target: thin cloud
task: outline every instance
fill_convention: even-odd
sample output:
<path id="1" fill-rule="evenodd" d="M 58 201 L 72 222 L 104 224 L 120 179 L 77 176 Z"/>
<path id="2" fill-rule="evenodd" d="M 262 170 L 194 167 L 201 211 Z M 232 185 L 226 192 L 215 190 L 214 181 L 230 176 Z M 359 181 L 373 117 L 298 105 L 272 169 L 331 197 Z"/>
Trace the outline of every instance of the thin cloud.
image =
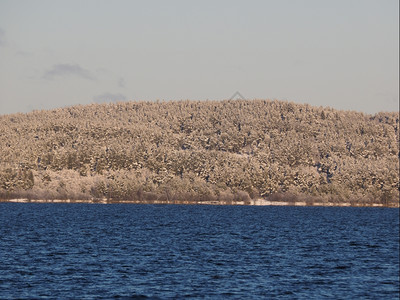
<path id="1" fill-rule="evenodd" d="M 124 78 L 120 77 L 118 81 L 118 86 L 124 88 L 125 86 L 125 82 Z"/>
<path id="2" fill-rule="evenodd" d="M 77 64 L 74 65 L 70 64 L 55 64 L 51 69 L 46 71 L 43 76 L 44 79 L 54 79 L 58 77 L 62 77 L 73 76 L 79 77 L 90 80 L 95 80 L 95 77 L 87 70 L 83 68 Z"/>
<path id="3" fill-rule="evenodd" d="M 0 29 L 0 47 L 4 47 L 6 45 L 5 38 L 5 33 L 3 29 L 1 27 Z"/>
<path id="4" fill-rule="evenodd" d="M 34 55 L 32 54 L 34 53 L 25 51 L 19 50 L 17 52 L 16 50 L 16 55 L 24 57 L 28 57 Z"/>
<path id="5" fill-rule="evenodd" d="M 95 96 L 93 97 L 93 101 L 97 103 L 107 103 L 111 102 L 124 101 L 127 99 L 125 95 L 118 93 L 111 93 L 107 92 L 100 95 Z"/>

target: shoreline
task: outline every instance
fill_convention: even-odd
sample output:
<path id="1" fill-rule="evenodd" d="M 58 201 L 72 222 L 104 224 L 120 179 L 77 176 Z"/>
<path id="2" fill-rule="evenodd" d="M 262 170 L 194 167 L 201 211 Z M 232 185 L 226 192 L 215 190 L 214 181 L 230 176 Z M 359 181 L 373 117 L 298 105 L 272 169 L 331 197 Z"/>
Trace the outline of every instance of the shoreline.
<path id="1" fill-rule="evenodd" d="M 151 204 L 178 205 L 228 205 L 251 206 L 288 206 L 311 207 L 376 207 L 395 208 L 399 208 L 399 205 L 385 205 L 381 203 L 369 203 L 353 204 L 349 202 L 335 203 L 312 202 L 297 201 L 299 202 L 277 201 L 271 201 L 263 199 L 257 199 L 246 201 L 178 201 L 156 200 L 119 200 L 97 199 L 82 200 L 60 199 L 45 200 L 39 199 L 34 199 L 20 198 L 18 199 L 0 199 L 0 202 L 19 203 L 61 203 L 76 204 L 80 203 L 87 204 Z"/>

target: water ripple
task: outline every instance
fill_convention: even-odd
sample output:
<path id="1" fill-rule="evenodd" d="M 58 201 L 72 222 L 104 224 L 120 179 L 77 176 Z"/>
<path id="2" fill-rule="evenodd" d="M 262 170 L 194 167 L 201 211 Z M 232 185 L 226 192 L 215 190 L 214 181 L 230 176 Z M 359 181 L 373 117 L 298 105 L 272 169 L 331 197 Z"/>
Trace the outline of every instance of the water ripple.
<path id="1" fill-rule="evenodd" d="M 399 211 L 395 209 L 356 208 L 193 206 L 183 206 L 34 204 L 0 203 L 0 298 L 11 299 L 35 298 L 138 299 L 217 298 L 250 299 L 254 298 L 305 299 L 336 298 L 366 298 L 393 299 L 399 297 Z"/>

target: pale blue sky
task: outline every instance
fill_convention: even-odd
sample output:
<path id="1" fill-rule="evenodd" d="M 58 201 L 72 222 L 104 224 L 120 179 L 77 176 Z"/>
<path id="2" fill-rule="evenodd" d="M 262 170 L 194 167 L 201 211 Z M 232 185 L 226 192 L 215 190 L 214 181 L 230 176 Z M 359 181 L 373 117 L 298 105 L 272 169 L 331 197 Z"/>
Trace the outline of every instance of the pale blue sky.
<path id="1" fill-rule="evenodd" d="M 399 0 L 335 0 L 189 1 L 89 1 L 41 1 L 0 0 L 0 114 L 46 109 L 76 104 L 122 100 L 168 100 L 172 99 L 215 100 L 230 98 L 237 90 L 247 98 L 278 99 L 370 113 L 398 110 L 399 88 Z"/>

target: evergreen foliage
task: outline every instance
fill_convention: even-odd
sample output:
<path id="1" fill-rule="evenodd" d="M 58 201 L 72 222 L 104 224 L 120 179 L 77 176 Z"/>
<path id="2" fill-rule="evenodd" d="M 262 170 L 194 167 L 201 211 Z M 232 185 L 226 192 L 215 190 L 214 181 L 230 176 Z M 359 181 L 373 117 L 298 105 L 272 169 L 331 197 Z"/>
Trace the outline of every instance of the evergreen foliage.
<path id="1" fill-rule="evenodd" d="M 212 201 L 234 202 L 260 198 L 293 201 L 300 199 L 323 202 L 349 202 L 362 205 L 381 203 L 385 205 L 399 205 L 399 113 L 380 113 L 373 115 L 281 101 L 255 100 L 218 101 L 131 102 L 77 106 L 53 110 L 0 116 L 0 198 L 26 197 L 32 199 L 99 199 L 143 201 L 152 200 L 179 201 Z"/>

